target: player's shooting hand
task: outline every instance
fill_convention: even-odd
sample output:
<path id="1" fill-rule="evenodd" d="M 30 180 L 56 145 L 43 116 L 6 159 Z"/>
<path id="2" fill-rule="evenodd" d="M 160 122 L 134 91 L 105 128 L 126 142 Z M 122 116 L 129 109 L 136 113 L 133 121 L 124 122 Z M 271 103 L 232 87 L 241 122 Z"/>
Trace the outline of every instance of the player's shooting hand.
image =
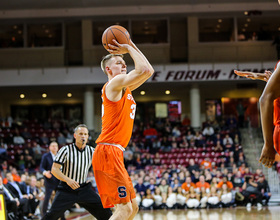
<path id="1" fill-rule="evenodd" d="M 264 80 L 267 82 L 271 76 L 272 74 L 272 72 L 267 70 L 266 69 L 265 74 Z"/>
<path id="2" fill-rule="evenodd" d="M 114 38 L 113 41 L 115 45 L 109 44 L 108 43 L 109 49 L 106 50 L 112 54 L 125 54 L 129 52 L 129 49 L 127 49 L 131 46 L 127 44 L 119 44 Z"/>
<path id="3" fill-rule="evenodd" d="M 258 79 L 258 75 L 255 73 L 242 71 L 234 70 L 234 73 L 239 76 L 248 78 L 253 79 Z"/>
<path id="4" fill-rule="evenodd" d="M 80 187 L 80 185 L 78 184 L 79 183 L 71 179 L 69 179 L 66 183 L 74 190 Z"/>

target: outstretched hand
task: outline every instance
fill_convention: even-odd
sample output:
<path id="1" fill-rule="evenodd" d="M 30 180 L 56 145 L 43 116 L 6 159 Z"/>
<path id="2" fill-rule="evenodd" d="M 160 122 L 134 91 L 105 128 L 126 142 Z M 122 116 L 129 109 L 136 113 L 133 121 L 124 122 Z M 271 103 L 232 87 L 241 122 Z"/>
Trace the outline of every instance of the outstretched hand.
<path id="1" fill-rule="evenodd" d="M 129 49 L 128 49 L 130 45 L 126 44 L 119 44 L 114 38 L 113 41 L 115 45 L 109 44 L 108 43 L 109 49 L 107 49 L 108 52 L 112 54 L 125 54 L 129 52 Z"/>
<path id="2" fill-rule="evenodd" d="M 258 75 L 257 74 L 252 72 L 248 72 L 242 71 L 234 70 L 234 73 L 239 76 L 248 78 L 256 80 L 254 79 L 258 79 Z"/>

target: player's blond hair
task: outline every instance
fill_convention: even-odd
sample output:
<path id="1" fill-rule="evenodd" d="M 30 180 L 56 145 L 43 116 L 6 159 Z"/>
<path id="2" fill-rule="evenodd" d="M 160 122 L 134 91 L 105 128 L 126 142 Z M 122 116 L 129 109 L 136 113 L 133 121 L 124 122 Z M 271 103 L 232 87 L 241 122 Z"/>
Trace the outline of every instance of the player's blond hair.
<path id="1" fill-rule="evenodd" d="M 101 64 L 101 68 L 103 72 L 107 75 L 108 75 L 107 71 L 106 70 L 106 65 L 107 63 L 111 58 L 119 56 L 119 57 L 123 58 L 123 55 L 121 54 L 109 54 L 105 56 L 102 58 Z"/>

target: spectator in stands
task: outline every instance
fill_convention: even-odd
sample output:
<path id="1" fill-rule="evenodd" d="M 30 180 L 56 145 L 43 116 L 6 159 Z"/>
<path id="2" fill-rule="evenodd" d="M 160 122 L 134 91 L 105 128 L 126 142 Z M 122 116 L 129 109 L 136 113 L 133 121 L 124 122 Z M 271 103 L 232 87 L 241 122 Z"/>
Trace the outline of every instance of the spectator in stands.
<path id="1" fill-rule="evenodd" d="M 251 208 L 252 204 L 251 201 L 251 197 L 257 204 L 258 208 L 261 208 L 262 206 L 261 202 L 262 200 L 262 194 L 259 190 L 258 188 L 258 184 L 255 182 L 254 181 L 254 177 L 252 176 L 247 176 L 245 179 L 245 181 L 242 187 L 242 193 L 244 197 L 244 201 L 246 204 L 247 208 Z"/>
<path id="2" fill-rule="evenodd" d="M 192 176 L 193 175 L 195 174 L 195 171 L 199 171 L 199 166 L 197 164 L 196 165 L 194 160 L 192 157 L 189 161 L 189 163 L 188 170 Z"/>
<path id="3" fill-rule="evenodd" d="M 183 192 L 182 188 L 180 187 L 179 186 L 175 192 L 176 192 L 176 198 L 177 208 L 180 209 L 184 209 L 186 204 L 186 196 Z"/>
<path id="4" fill-rule="evenodd" d="M 152 191 L 150 192 L 154 194 L 156 187 L 156 180 L 154 178 L 150 178 L 149 185 L 146 187 Z"/>
<path id="5" fill-rule="evenodd" d="M 223 146 L 222 146 L 220 141 L 217 141 L 215 146 L 214 151 L 216 151 L 220 152 L 224 151 Z"/>
<path id="6" fill-rule="evenodd" d="M 230 207 L 228 206 L 233 205 L 234 201 L 233 200 L 233 196 L 231 190 L 233 188 L 228 188 L 228 185 L 225 183 L 224 183 L 221 188 L 220 195 L 221 202 L 224 208 L 225 207 Z"/>
<path id="7" fill-rule="evenodd" d="M 190 129 L 188 132 L 187 130 L 186 138 L 188 142 L 191 142 L 189 141 L 195 137 L 192 133 Z"/>
<path id="8" fill-rule="evenodd" d="M 200 204 L 200 194 L 195 191 L 195 187 L 191 186 L 189 189 L 189 190 L 186 196 L 186 202 L 187 208 L 198 208 Z"/>
<path id="9" fill-rule="evenodd" d="M 242 166 L 242 164 L 245 164 L 247 167 L 247 165 L 244 154 L 245 153 L 241 152 L 240 151 L 237 163 L 237 166 Z"/>
<path id="10" fill-rule="evenodd" d="M 24 171 L 25 169 L 25 162 L 24 155 L 20 155 L 19 158 L 19 160 L 17 162 L 18 169 L 21 171 Z"/>
<path id="11" fill-rule="evenodd" d="M 40 136 L 40 141 L 42 145 L 48 145 L 50 141 L 46 133 L 44 132 L 43 131 L 41 138 Z"/>
<path id="12" fill-rule="evenodd" d="M 214 140 L 214 136 L 215 132 L 213 128 L 210 124 L 207 124 L 205 128 L 203 129 L 202 133 L 205 137 L 207 142 L 208 141 L 212 141 Z"/>
<path id="13" fill-rule="evenodd" d="M 233 185 L 232 182 L 229 181 L 227 176 L 223 176 L 222 181 L 219 182 L 217 186 L 218 189 L 221 189 L 224 184 L 226 184 L 228 189 L 233 189 Z"/>
<path id="14" fill-rule="evenodd" d="M 253 173 L 251 173 L 249 167 L 245 167 L 244 172 L 242 175 L 243 179 L 244 178 L 247 176 L 253 176 Z"/>
<path id="15" fill-rule="evenodd" d="M 234 145 L 237 146 L 235 145 L 240 145 L 241 143 L 241 139 L 238 133 L 237 132 L 234 136 L 233 141 Z"/>
<path id="16" fill-rule="evenodd" d="M 150 189 L 146 189 L 145 195 L 142 198 L 142 206 L 145 208 L 143 209 L 149 210 L 153 208 L 154 202 L 154 197 Z"/>
<path id="17" fill-rule="evenodd" d="M 64 135 L 62 134 L 64 133 L 59 132 L 57 139 L 58 144 L 61 146 L 61 145 L 65 145 L 66 143 L 66 139 Z"/>
<path id="18" fill-rule="evenodd" d="M 154 202 L 155 200 L 154 207 L 155 209 L 159 209 L 164 208 L 162 207 L 166 204 L 163 203 L 163 199 L 162 194 L 159 188 L 157 187 L 156 187 L 154 195 Z"/>
<path id="19" fill-rule="evenodd" d="M 204 175 L 200 175 L 199 180 L 200 181 L 196 183 L 196 187 L 199 189 L 201 189 L 203 186 L 205 189 L 209 189 L 210 188 L 210 184 L 206 182 L 205 181 L 205 176 Z"/>
<path id="20" fill-rule="evenodd" d="M 214 138 L 214 144 L 216 145 L 219 140 L 222 145 L 223 141 L 223 138 L 222 138 L 220 133 L 217 133 L 215 137 Z"/>
<path id="21" fill-rule="evenodd" d="M 204 158 L 204 160 L 200 163 L 202 164 L 200 164 L 202 169 L 207 169 L 211 170 L 212 168 L 212 164 L 209 157 L 208 157 Z"/>
<path id="22" fill-rule="evenodd" d="M 168 208 L 172 209 L 176 208 L 177 198 L 177 194 L 173 191 L 171 187 L 168 187 L 167 195 L 166 204 Z"/>
<path id="23" fill-rule="evenodd" d="M 3 192 L 6 205 L 6 208 L 8 213 L 12 213 L 12 218 L 17 220 L 18 219 L 25 219 L 27 218 L 19 214 L 23 213 L 27 213 L 28 207 L 28 201 L 27 199 L 23 199 L 22 198 L 21 203 L 19 199 L 13 196 L 13 195 L 5 185 L 3 183 L 1 175 L 0 177 L 0 191 Z"/>
<path id="24" fill-rule="evenodd" d="M 211 208 L 215 208 L 219 207 L 221 201 L 220 199 L 220 195 L 217 191 L 216 187 L 211 187 L 207 202 L 207 206 Z"/>
<path id="25" fill-rule="evenodd" d="M 224 146 L 229 145 L 233 145 L 233 141 L 229 134 L 226 134 L 223 140 L 223 144 Z"/>
<path id="26" fill-rule="evenodd" d="M 183 183 L 181 187 L 184 193 L 187 193 L 190 189 L 190 187 L 192 187 L 196 188 L 196 184 L 191 181 L 191 177 L 189 176 L 187 177 L 186 178 L 184 183 Z"/>
<path id="27" fill-rule="evenodd" d="M 10 172 L 12 176 L 13 180 L 13 181 L 17 182 L 21 182 L 21 180 L 20 176 L 19 176 L 16 168 L 12 167 Z M 3 183 L 6 184 L 8 183 L 8 179 L 6 178 L 4 178 Z M 9 172 L 8 170 L 6 174 Z"/>
<path id="28" fill-rule="evenodd" d="M 192 177 L 191 175 L 192 179 L 192 182 L 196 183 L 199 182 L 200 172 L 199 170 L 195 171 L 195 173 Z"/>
<path id="29" fill-rule="evenodd" d="M 24 139 L 20 134 L 18 128 L 17 130 L 16 128 L 15 133 L 13 137 L 13 143 L 15 144 L 19 144 L 17 145 L 21 144 L 25 144 L 25 140 Z"/>
<path id="30" fill-rule="evenodd" d="M 169 152 L 171 149 L 172 148 L 171 143 L 166 136 L 163 136 L 161 143 L 161 150 L 165 152 Z"/>
<path id="31" fill-rule="evenodd" d="M 181 142 L 179 143 L 179 147 L 182 148 L 188 148 L 189 146 L 188 140 L 187 140 L 186 136 L 183 136 Z"/>
<path id="32" fill-rule="evenodd" d="M 21 133 L 21 135 L 24 139 L 28 140 L 26 139 L 32 139 L 32 136 L 30 132 L 29 132 L 27 127 L 25 127 Z"/>
<path id="33" fill-rule="evenodd" d="M 171 181 L 170 186 L 171 187 L 173 191 L 177 191 L 177 190 L 181 185 L 179 182 L 178 178 L 175 178 L 175 179 Z"/>
<path id="34" fill-rule="evenodd" d="M 134 186 L 136 187 L 134 187 L 141 196 L 142 197 L 145 195 L 146 189 L 145 185 L 143 183 L 143 178 L 139 178 L 138 181 L 138 183 Z"/>
<path id="35" fill-rule="evenodd" d="M 203 137 L 203 135 L 198 131 L 196 131 L 194 136 L 195 144 L 196 146 L 201 147 L 205 144 Z"/>
<path id="36" fill-rule="evenodd" d="M 168 191 L 169 186 L 167 184 L 167 180 L 166 179 L 162 179 L 159 186 L 158 186 L 161 192 L 162 193 L 166 193 L 167 195 Z"/>
<path id="37" fill-rule="evenodd" d="M 185 182 L 185 174 L 182 170 L 180 173 L 179 171 L 178 177 L 179 183 L 182 184 Z"/>
<path id="38" fill-rule="evenodd" d="M 271 196 L 270 188 L 267 181 L 264 176 L 265 175 L 261 174 L 259 175 L 258 184 L 258 189 L 262 194 L 262 199 L 266 200 L 265 201 L 265 203 L 263 205 L 267 206 Z"/>
<path id="39" fill-rule="evenodd" d="M 205 169 L 207 170 L 204 170 L 205 181 L 209 183 L 210 185 L 212 181 L 212 174 L 208 171 L 210 170 Z"/>
<path id="40" fill-rule="evenodd" d="M 27 192 L 28 196 L 29 194 L 33 195 L 33 199 L 31 200 L 30 201 L 30 205 L 31 213 L 33 213 L 33 217 L 38 217 L 34 215 L 34 214 L 41 200 L 42 201 L 44 198 L 44 194 L 40 192 L 39 188 L 37 188 L 37 180 L 35 176 L 31 176 L 30 179 L 30 183 L 27 187 Z"/>
<path id="41" fill-rule="evenodd" d="M 150 127 L 149 123 L 146 127 L 146 128 L 143 133 L 144 137 L 147 139 L 149 139 L 156 138 L 158 134 L 157 130 L 154 128 Z"/>
<path id="42" fill-rule="evenodd" d="M 23 211 L 25 216 L 32 216 L 33 213 L 30 213 L 30 201 L 34 200 L 33 199 L 33 195 L 27 195 L 25 191 L 22 191 L 22 189 L 19 184 L 13 180 L 13 178 L 12 174 L 8 172 L 6 175 L 8 182 L 6 185 L 6 187 L 9 191 L 12 194 L 13 198 L 17 198 L 20 203 L 21 206 L 23 206 Z"/>
<path id="43" fill-rule="evenodd" d="M 213 177 L 211 182 L 210 183 L 210 188 L 213 186 L 217 188 L 218 182 L 218 181 L 216 177 Z M 209 183 L 208 180 L 207 182 Z"/>
<path id="44" fill-rule="evenodd" d="M 26 162 L 25 160 L 25 166 L 29 173 L 34 173 L 34 172 L 37 167 L 36 163 L 34 159 L 31 155 L 26 155 L 25 158 Z"/>
<path id="45" fill-rule="evenodd" d="M 180 137 L 181 135 L 181 131 L 179 130 L 177 126 L 173 126 L 175 127 L 172 129 L 172 136 L 175 137 Z"/>
<path id="46" fill-rule="evenodd" d="M 200 193 L 200 207 L 202 208 L 206 208 L 209 195 L 209 189 L 205 190 L 207 189 L 204 187 L 202 187 L 196 191 L 199 193 Z"/>
<path id="47" fill-rule="evenodd" d="M 52 142 L 57 142 L 57 138 L 55 133 L 53 132 L 51 132 L 49 139 L 50 144 Z"/>
<path id="48" fill-rule="evenodd" d="M 151 158 L 151 154 L 149 153 L 145 154 L 144 154 L 142 159 L 141 160 L 142 166 L 144 167 L 148 166 L 153 165 L 153 159 Z"/>

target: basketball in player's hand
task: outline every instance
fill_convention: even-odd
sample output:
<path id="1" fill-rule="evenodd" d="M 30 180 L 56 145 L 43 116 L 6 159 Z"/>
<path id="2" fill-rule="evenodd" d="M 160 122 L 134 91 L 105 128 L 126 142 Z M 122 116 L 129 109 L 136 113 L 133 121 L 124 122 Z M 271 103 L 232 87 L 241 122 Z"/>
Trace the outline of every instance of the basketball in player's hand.
<path id="1" fill-rule="evenodd" d="M 114 38 L 119 44 L 130 44 L 130 35 L 128 31 L 123 27 L 118 25 L 114 25 L 109 27 L 103 32 L 102 39 L 102 43 L 103 45 L 106 50 L 109 49 L 108 43 L 109 44 L 115 45 L 115 43 L 113 41 Z"/>

